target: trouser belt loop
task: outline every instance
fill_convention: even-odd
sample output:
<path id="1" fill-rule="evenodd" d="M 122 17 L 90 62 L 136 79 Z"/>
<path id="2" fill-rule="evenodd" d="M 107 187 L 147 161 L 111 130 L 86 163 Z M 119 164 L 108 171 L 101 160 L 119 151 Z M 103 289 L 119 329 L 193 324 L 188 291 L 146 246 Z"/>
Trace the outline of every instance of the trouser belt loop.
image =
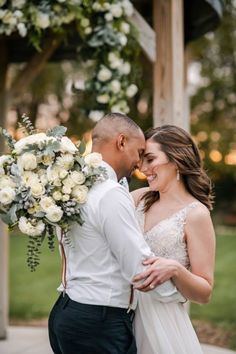
<path id="1" fill-rule="evenodd" d="M 62 304 L 62 308 L 65 309 L 67 305 L 70 300 L 69 296 L 66 294 L 65 294 L 62 299 L 63 303 Z"/>
<path id="2" fill-rule="evenodd" d="M 107 312 L 107 307 L 105 306 L 103 306 L 102 311 L 102 320 L 103 322 L 106 318 Z"/>

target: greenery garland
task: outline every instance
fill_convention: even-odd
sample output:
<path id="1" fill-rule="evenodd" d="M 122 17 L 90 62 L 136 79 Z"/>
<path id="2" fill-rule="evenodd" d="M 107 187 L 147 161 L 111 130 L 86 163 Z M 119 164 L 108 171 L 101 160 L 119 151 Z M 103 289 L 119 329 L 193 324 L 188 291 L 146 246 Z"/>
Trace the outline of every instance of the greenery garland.
<path id="1" fill-rule="evenodd" d="M 27 38 L 36 49 L 40 50 L 42 41 L 49 31 L 56 33 L 61 33 L 67 38 L 76 31 L 81 39 L 78 50 L 78 59 L 85 61 L 87 70 L 90 74 L 84 85 L 84 92 L 83 111 L 91 120 L 98 121 L 107 111 L 129 113 L 129 101 L 138 92 L 137 81 L 137 57 L 139 53 L 139 47 L 136 40 L 137 34 L 128 19 L 133 13 L 133 4 L 128 0 L 54 0 L 0 0 L 0 35 L 9 36 L 14 33 L 18 32 L 19 36 Z"/>

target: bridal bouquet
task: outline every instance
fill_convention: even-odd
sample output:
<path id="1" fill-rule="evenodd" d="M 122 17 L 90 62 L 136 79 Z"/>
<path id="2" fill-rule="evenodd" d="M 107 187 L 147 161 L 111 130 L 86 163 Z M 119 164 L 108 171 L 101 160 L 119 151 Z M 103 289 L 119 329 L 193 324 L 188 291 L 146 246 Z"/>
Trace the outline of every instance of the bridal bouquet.
<path id="1" fill-rule="evenodd" d="M 16 142 L 6 130 L 2 128 L 2 134 L 6 139 L 10 150 L 10 154 L 0 156 L 0 218 L 12 229 L 17 225 L 21 232 L 29 236 L 27 264 L 34 271 L 39 263 L 39 247 L 47 236 L 49 248 L 54 249 L 54 236 L 59 226 L 69 243 L 67 232 L 70 228 L 71 223 L 76 222 L 82 225 L 81 208 L 86 201 L 89 189 L 96 183 L 105 179 L 105 171 L 101 166 L 101 154 L 93 153 L 83 156 L 84 148 L 81 144 L 78 148 L 70 139 L 65 136 L 66 128 L 62 126 L 57 126 L 45 133 L 37 133 L 31 123 L 28 117 L 23 117 L 23 125 L 28 135 Z"/>

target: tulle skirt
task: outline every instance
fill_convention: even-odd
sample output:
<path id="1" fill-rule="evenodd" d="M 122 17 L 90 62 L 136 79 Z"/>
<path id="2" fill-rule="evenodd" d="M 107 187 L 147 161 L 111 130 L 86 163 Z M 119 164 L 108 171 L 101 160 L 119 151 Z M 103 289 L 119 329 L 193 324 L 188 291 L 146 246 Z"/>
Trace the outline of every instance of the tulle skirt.
<path id="1" fill-rule="evenodd" d="M 136 309 L 134 325 L 138 354 L 203 354 L 201 347 L 187 312 L 186 306 L 182 303 L 173 302 L 165 303 L 153 299 L 151 293 L 139 293 L 138 307 Z"/>

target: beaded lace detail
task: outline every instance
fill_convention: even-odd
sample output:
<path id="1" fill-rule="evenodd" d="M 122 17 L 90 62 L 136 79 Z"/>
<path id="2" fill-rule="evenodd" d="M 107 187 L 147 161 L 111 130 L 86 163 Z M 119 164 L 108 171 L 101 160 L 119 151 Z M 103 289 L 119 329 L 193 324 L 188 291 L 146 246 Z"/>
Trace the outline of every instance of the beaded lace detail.
<path id="1" fill-rule="evenodd" d="M 144 232 L 145 222 L 145 215 L 143 209 L 144 203 L 142 200 L 138 205 L 136 209 L 136 214 L 142 231 L 145 239 L 154 254 L 161 257 L 178 260 L 184 267 L 189 268 L 190 264 L 187 250 L 187 246 L 184 237 L 185 233 L 184 230 L 184 226 L 186 223 L 187 212 L 191 209 L 199 205 L 198 201 L 190 203 L 185 207 L 173 214 L 169 217 L 162 220 L 151 228 L 149 231 Z"/>

